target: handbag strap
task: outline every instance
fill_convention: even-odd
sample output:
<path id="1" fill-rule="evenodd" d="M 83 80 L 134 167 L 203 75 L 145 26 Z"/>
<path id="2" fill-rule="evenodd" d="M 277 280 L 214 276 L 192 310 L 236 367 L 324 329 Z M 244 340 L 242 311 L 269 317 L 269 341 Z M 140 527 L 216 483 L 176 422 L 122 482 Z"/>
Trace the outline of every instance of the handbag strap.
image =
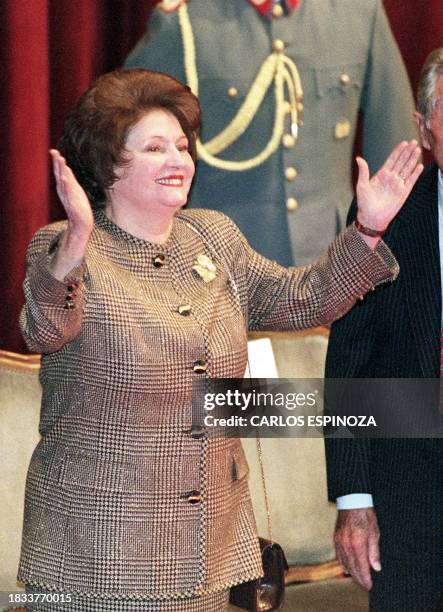
<path id="1" fill-rule="evenodd" d="M 273 541 L 272 534 L 272 527 L 269 502 L 267 492 L 263 462 L 261 442 L 258 430 L 257 432 L 256 443 L 260 467 L 262 484 L 263 488 L 267 521 L 269 540 Z M 249 365 L 249 359 L 248 361 L 248 367 Z"/>
<path id="2" fill-rule="evenodd" d="M 268 497 L 264 470 L 262 449 L 260 436 L 258 428 L 256 434 L 256 444 L 259 461 L 261 477 L 262 485 L 264 494 L 265 508 L 267 521 L 268 535 L 269 540 L 273 542 L 272 533 L 272 523 L 271 518 L 269 501 Z M 249 358 L 249 350 L 247 353 L 247 363 L 248 367 L 249 375 L 252 379 L 252 375 L 251 368 Z"/>

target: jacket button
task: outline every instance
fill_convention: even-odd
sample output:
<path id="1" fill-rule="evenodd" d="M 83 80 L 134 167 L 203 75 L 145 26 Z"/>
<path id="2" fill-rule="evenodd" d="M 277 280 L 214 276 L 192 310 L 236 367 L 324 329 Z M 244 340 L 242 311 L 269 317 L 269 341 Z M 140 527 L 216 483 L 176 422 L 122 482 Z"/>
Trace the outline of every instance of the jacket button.
<path id="1" fill-rule="evenodd" d="M 48 253 L 48 254 L 52 254 L 55 252 L 59 245 L 59 238 L 58 238 L 54 240 L 54 242 L 49 246 Z"/>
<path id="2" fill-rule="evenodd" d="M 178 306 L 178 313 L 183 316 L 188 316 L 190 315 L 192 310 L 191 305 L 187 304 L 183 304 Z"/>
<path id="3" fill-rule="evenodd" d="M 347 85 L 350 83 L 350 79 L 351 80 L 349 75 L 345 73 L 343 73 L 340 77 L 340 83 L 343 85 Z"/>
<path id="4" fill-rule="evenodd" d="M 197 425 L 193 425 L 193 426 L 186 428 L 182 429 L 182 434 L 193 436 L 191 437 L 195 439 L 199 439 L 204 436 L 206 432 L 206 428 L 202 426 Z"/>
<path id="5" fill-rule="evenodd" d="M 205 436 L 205 428 L 201 426 L 194 426 L 191 430 L 191 437 L 194 439 L 199 439 Z"/>
<path id="6" fill-rule="evenodd" d="M 228 96 L 231 97 L 235 97 L 238 95 L 238 91 L 236 87 L 232 86 L 228 88 Z"/>
<path id="7" fill-rule="evenodd" d="M 198 374 L 202 374 L 206 372 L 208 365 L 205 361 L 201 360 L 197 360 L 193 365 L 193 371 Z"/>
<path id="8" fill-rule="evenodd" d="M 196 490 L 190 491 L 192 492 L 187 493 L 182 496 L 184 500 L 191 504 L 196 504 L 200 502 L 202 498 L 200 492 Z"/>
<path id="9" fill-rule="evenodd" d="M 165 263 L 165 255 L 160 253 L 154 256 L 152 262 L 153 260 L 153 263 L 154 267 L 158 268 L 162 267 Z"/>

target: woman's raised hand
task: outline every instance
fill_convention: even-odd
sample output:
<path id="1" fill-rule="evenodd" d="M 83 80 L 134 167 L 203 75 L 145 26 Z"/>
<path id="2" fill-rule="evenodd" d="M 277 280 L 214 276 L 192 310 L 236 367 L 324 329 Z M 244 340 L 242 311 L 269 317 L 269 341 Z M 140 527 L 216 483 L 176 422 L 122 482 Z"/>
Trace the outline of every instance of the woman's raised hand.
<path id="1" fill-rule="evenodd" d="M 93 217 L 90 204 L 85 192 L 78 182 L 63 156 L 55 149 L 51 149 L 50 153 L 52 161 L 57 193 L 68 218 L 68 232 L 79 239 L 83 238 L 87 241 L 92 230 L 93 226 Z"/>
<path id="2" fill-rule="evenodd" d="M 94 221 L 90 204 L 85 192 L 78 182 L 65 160 L 57 150 L 51 148 L 50 153 L 52 160 L 57 192 L 66 212 L 68 219 L 68 228 L 64 233 L 50 266 L 51 273 L 59 280 L 63 280 L 68 273 L 82 262 L 85 254 L 88 241 L 93 228 Z"/>
<path id="3" fill-rule="evenodd" d="M 364 226 L 379 231 L 385 230 L 405 202 L 424 166 L 419 161 L 421 151 L 417 145 L 417 141 L 413 140 L 409 142 L 403 142 L 396 146 L 383 165 L 374 176 L 370 179 L 368 166 L 364 158 L 358 157 L 357 162 L 359 170 L 357 186 L 357 202 L 358 206 L 357 219 Z"/>

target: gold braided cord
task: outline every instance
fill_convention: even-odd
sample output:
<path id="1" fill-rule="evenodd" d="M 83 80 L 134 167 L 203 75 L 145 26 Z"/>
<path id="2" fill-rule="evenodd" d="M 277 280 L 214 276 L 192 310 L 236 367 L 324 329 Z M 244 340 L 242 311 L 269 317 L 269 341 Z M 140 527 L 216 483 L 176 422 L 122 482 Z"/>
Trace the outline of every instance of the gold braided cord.
<path id="1" fill-rule="evenodd" d="M 293 108 L 296 108 L 296 96 L 294 84 L 292 80 L 291 79 L 290 74 L 285 65 L 283 68 L 283 73 L 284 79 L 288 92 L 289 99 L 291 107 L 291 112 Z"/>
<path id="2" fill-rule="evenodd" d="M 256 114 L 270 86 L 273 82 L 277 64 L 279 60 L 278 55 L 274 53 L 268 56 L 268 58 L 263 62 L 258 75 L 250 89 L 243 103 L 231 123 L 216 136 L 209 141 L 205 143 L 205 147 L 208 152 L 214 155 L 224 150 L 239 138 L 248 127 Z"/>
<path id="3" fill-rule="evenodd" d="M 279 147 L 284 130 L 285 111 L 284 102 L 284 93 L 285 83 L 289 93 L 293 131 L 298 119 L 297 101 L 301 101 L 302 93 L 300 78 L 295 63 L 281 52 L 273 52 L 264 61 L 243 103 L 233 119 L 221 132 L 206 143 L 197 140 L 197 155 L 209 165 L 223 170 L 236 171 L 242 171 L 251 169 L 265 162 Z M 260 153 L 249 159 L 241 161 L 230 161 L 221 159 L 215 156 L 226 149 L 243 134 L 255 116 L 273 80 L 275 97 L 275 112 L 273 132 L 269 141 Z M 179 20 L 182 36 L 184 63 L 187 81 L 194 94 L 198 95 L 198 77 L 196 63 L 195 41 L 186 3 L 179 6 Z"/>
<path id="4" fill-rule="evenodd" d="M 178 10 L 178 15 L 182 36 L 183 51 L 185 72 L 188 85 L 193 93 L 198 97 L 198 76 L 196 66 L 196 59 L 195 42 L 189 15 L 187 10 L 186 3 L 182 3 Z"/>
<path id="5" fill-rule="evenodd" d="M 283 80 L 282 75 L 279 71 L 275 78 L 275 118 L 273 132 L 271 138 L 261 152 L 255 156 L 247 160 L 241 161 L 230 161 L 221 159 L 211 155 L 200 141 L 197 142 L 197 152 L 199 157 L 208 164 L 219 169 L 230 171 L 242 171 L 251 169 L 263 163 L 276 151 L 280 144 L 284 129 L 284 118 L 285 114 L 283 92 Z"/>
<path id="6" fill-rule="evenodd" d="M 285 56 L 284 58 L 286 81 L 291 102 L 291 132 L 296 140 L 298 136 L 298 126 L 303 124 L 300 115 L 302 107 L 301 101 L 303 96 L 303 92 L 300 78 L 298 70 L 294 62 L 289 57 Z M 299 102 L 300 104 L 300 114 L 299 111 Z"/>
<path id="7" fill-rule="evenodd" d="M 283 55 L 283 59 L 285 66 L 289 69 L 294 85 L 294 89 L 296 93 L 297 99 L 301 100 L 303 96 L 303 92 L 299 73 L 295 63 L 294 63 L 292 59 L 285 55 Z"/>

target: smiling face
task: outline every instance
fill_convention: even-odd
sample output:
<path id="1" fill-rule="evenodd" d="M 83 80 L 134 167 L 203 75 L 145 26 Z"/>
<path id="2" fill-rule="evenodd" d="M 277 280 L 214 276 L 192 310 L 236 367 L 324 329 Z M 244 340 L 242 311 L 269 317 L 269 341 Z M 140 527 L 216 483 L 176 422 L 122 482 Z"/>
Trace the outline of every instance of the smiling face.
<path id="1" fill-rule="evenodd" d="M 162 109 L 154 109 L 142 117 L 129 131 L 125 146 L 130 163 L 116 171 L 118 178 L 109 191 L 109 198 L 113 206 L 117 206 L 128 213 L 132 210 L 143 211 L 157 216 L 170 215 L 185 204 L 195 171 L 194 164 L 188 149 L 188 140 L 177 118 L 171 113 Z"/>

